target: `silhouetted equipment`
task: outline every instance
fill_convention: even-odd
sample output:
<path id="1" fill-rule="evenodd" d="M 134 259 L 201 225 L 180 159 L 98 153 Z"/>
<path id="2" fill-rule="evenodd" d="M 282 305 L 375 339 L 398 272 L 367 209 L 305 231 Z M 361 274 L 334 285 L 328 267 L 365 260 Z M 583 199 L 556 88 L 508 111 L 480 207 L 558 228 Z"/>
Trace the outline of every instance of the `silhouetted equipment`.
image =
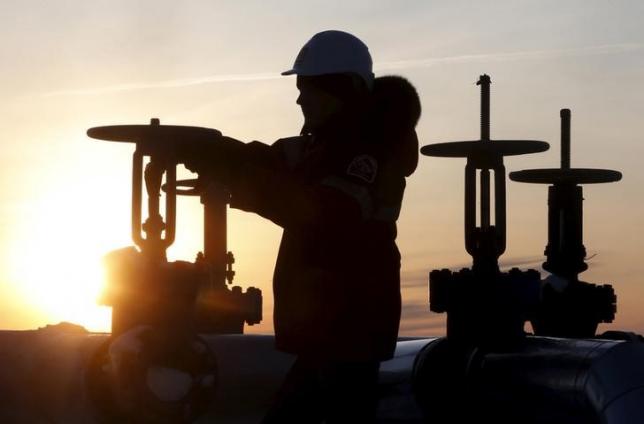
<path id="1" fill-rule="evenodd" d="M 498 257 L 504 253 L 506 245 L 506 209 L 504 156 L 520 155 L 545 151 L 550 147 L 546 142 L 530 140 L 490 140 L 490 87 L 491 81 L 489 75 L 482 75 L 477 83 L 481 88 L 481 140 L 443 143 L 428 145 L 421 148 L 421 153 L 428 156 L 468 158 L 465 171 L 465 238 L 466 250 L 473 258 L 473 268 L 474 272 L 493 273 L 498 272 Z M 493 226 L 490 219 L 490 171 L 494 171 L 495 219 Z M 479 193 L 480 207 L 480 226 L 476 221 L 477 215 L 476 211 L 477 197 Z M 477 171 L 480 171 L 480 189 L 477 193 Z"/>
<path id="2" fill-rule="evenodd" d="M 491 141 L 489 137 L 489 76 L 483 75 L 478 82 L 481 87 L 481 139 L 476 141 L 436 144 L 423 147 L 420 152 L 428 156 L 467 157 L 465 189 L 465 231 L 466 249 L 473 258 L 473 268 L 455 272 L 445 269 L 430 272 L 430 309 L 435 312 L 447 312 L 447 337 L 430 342 L 416 357 L 413 376 L 414 393 L 429 422 L 436 423 L 470 422 L 523 423 L 644 423 L 644 411 L 641 400 L 644 395 L 644 344 L 634 341 L 553 339 L 526 335 L 522 329 L 526 320 L 537 316 L 536 322 L 552 334 L 568 333 L 572 329 L 591 321 L 593 331 L 583 333 L 593 337 L 597 321 L 590 319 L 592 302 L 600 307 L 592 317 L 608 317 L 614 302 L 611 289 L 584 284 L 580 291 L 595 291 L 589 296 L 577 297 L 579 291 L 568 292 L 573 301 L 560 302 L 561 308 L 552 313 L 554 302 L 540 299 L 541 284 L 539 271 L 513 269 L 506 273 L 499 272 L 498 259 L 505 249 L 505 179 L 502 156 L 539 152 L 547 149 L 547 143 L 532 141 Z M 608 182 L 620 177 L 615 171 L 569 170 L 569 152 L 561 159 L 565 169 L 529 171 L 511 174 L 539 182 L 552 183 L 550 201 L 550 237 L 546 267 L 570 278 L 585 269 L 585 252 L 581 243 L 581 189 L 575 185 L 586 182 Z M 495 224 L 490 223 L 490 170 L 495 171 Z M 480 169 L 480 226 L 476 225 L 476 171 Z M 583 319 L 571 321 L 576 327 L 565 321 L 578 312 Z M 569 151 L 569 143 L 563 142 L 564 153 Z M 583 309 L 575 310 L 576 305 L 583 305 Z M 569 133 L 564 123 L 564 135 Z"/>
<path id="3" fill-rule="evenodd" d="M 114 141 L 135 142 L 132 209 L 133 246 L 107 254 L 108 284 L 103 300 L 114 307 L 113 335 L 89 334 L 64 324 L 36 331 L 0 331 L 2 366 L 0 374 L 0 422 L 121 423 L 258 422 L 266 412 L 294 358 L 275 349 L 273 335 L 196 334 L 196 330 L 240 332 L 244 318 L 249 324 L 260 320 L 260 291 L 227 290 L 233 279 L 233 258 L 226 246 L 226 212 L 228 196 L 224 187 L 199 181 L 175 181 L 175 162 L 166 144 L 189 140 L 211 142 L 220 133 L 206 128 L 162 126 L 154 119 L 151 125 L 105 127 L 89 129 L 89 136 Z M 544 267 L 569 283 L 562 298 L 545 298 L 533 318 L 540 287 L 537 270 L 499 272 L 498 259 L 505 249 L 505 188 L 503 156 L 546 150 L 546 143 L 489 140 L 489 76 L 481 77 L 481 140 L 426 146 L 422 152 L 433 156 L 466 157 L 466 248 L 473 257 L 474 267 L 456 272 L 435 269 L 430 275 L 431 310 L 448 313 L 448 338 L 399 339 L 393 359 L 383 362 L 380 368 L 378 422 L 419 423 L 423 418 L 432 423 L 644 424 L 644 345 L 642 336 L 616 331 L 605 332 L 600 339 L 570 339 L 524 335 L 521 321 L 530 314 L 539 333 L 593 333 L 599 315 L 613 312 L 614 297 L 607 303 L 609 289 L 579 282 L 576 276 L 586 268 L 582 234 L 581 184 L 617 181 L 620 175 L 614 171 L 570 169 L 568 112 L 562 112 L 562 169 L 513 172 L 511 178 L 550 185 L 549 238 Z M 176 194 L 200 195 L 204 208 L 204 250 L 195 262 L 167 262 L 164 252 L 174 239 Z M 489 170 L 495 171 L 495 223 L 491 223 Z M 481 174 L 480 224 L 476 222 L 476 172 Z M 143 179 L 148 193 L 148 218 L 142 224 Z M 215 291 L 218 300 L 195 308 L 197 297 L 208 300 Z M 162 188 L 166 192 L 164 220 L 160 200 Z M 593 318 L 590 298 L 599 299 Z M 604 290 L 604 294 L 587 296 L 586 292 Z"/>
<path id="4" fill-rule="evenodd" d="M 594 337 L 599 322 L 609 323 L 613 321 L 616 310 L 616 298 L 612 285 L 597 285 L 579 281 L 578 274 L 589 268 L 585 262 L 586 250 L 583 244 L 583 199 L 582 184 L 610 183 L 621 180 L 622 174 L 617 171 L 601 169 L 571 168 L 570 151 L 570 125 L 571 113 L 569 109 L 562 109 L 560 113 L 561 121 L 561 167 L 552 169 L 538 169 L 510 172 L 510 179 L 518 182 L 542 184 L 551 184 L 548 191 L 548 243 L 545 250 L 546 259 L 543 268 L 568 282 L 564 288 L 556 289 L 549 285 L 544 286 L 543 299 L 535 316 L 531 321 L 536 334 L 547 336 L 570 337 Z"/>
<path id="5" fill-rule="evenodd" d="M 133 157 L 132 194 L 132 237 L 140 252 L 133 248 L 116 251 L 107 256 L 109 278 L 104 301 L 113 307 L 112 332 L 117 335 L 140 324 L 174 326 L 179 322 L 200 332 L 228 333 L 242 333 L 244 322 L 252 325 L 261 321 L 261 292 L 252 286 L 245 294 L 239 286 L 228 289 L 225 282 L 232 283 L 234 273 L 232 269 L 233 255 L 226 248 L 226 236 L 228 195 L 223 187 L 210 186 L 203 192 L 194 187 L 190 190 L 179 190 L 179 194 L 200 194 L 204 205 L 204 253 L 198 255 L 194 264 L 182 261 L 170 262 L 166 261 L 166 249 L 173 243 L 175 235 L 177 185 L 176 176 L 177 161 L 162 144 L 194 141 L 213 142 L 222 134 L 217 130 L 198 127 L 160 125 L 159 119 L 152 119 L 150 125 L 121 125 L 90 128 L 88 136 L 102 140 L 137 143 Z M 146 185 L 148 218 L 141 224 L 143 179 Z M 160 213 L 160 198 L 164 174 L 165 210 L 165 222 Z M 144 169 L 144 157 L 150 158 Z"/>
<path id="6" fill-rule="evenodd" d="M 538 300 L 539 274 L 535 271 L 524 272 L 514 269 L 509 273 L 499 273 L 498 258 L 506 249 L 506 201 L 504 156 L 518 155 L 546 151 L 549 146 L 546 142 L 530 140 L 490 140 L 490 76 L 482 75 L 477 84 L 481 86 L 481 140 L 435 144 L 422 147 L 421 153 L 428 156 L 453 157 L 467 157 L 465 172 L 465 241 L 466 249 L 473 259 L 472 269 L 453 272 L 447 270 L 433 271 L 430 275 L 430 309 L 435 312 L 448 312 L 447 332 L 448 338 L 474 344 L 513 339 L 522 336 L 524 323 L 529 309 Z M 495 221 L 491 223 L 490 202 L 490 171 L 494 171 L 494 201 Z M 477 194 L 480 205 L 479 222 L 477 226 Z M 480 172 L 480 185 L 477 191 L 477 172 Z"/>
<path id="7" fill-rule="evenodd" d="M 227 205 L 230 200 L 230 196 L 226 188 L 215 181 L 207 181 L 203 179 L 191 179 L 176 182 L 176 193 L 181 195 L 200 196 L 201 202 L 204 206 L 204 250 L 197 255 L 197 263 L 202 265 L 209 270 L 208 281 L 200 287 L 197 306 L 197 330 L 202 333 L 242 333 L 244 322 L 250 325 L 259 323 L 262 318 L 262 302 L 261 291 L 250 286 L 244 294 L 239 286 L 233 286 L 231 291 L 227 289 L 226 284 L 232 284 L 235 273 L 232 267 L 234 260 L 234 254 L 227 250 Z M 167 184 L 162 189 L 169 191 L 171 186 Z"/>
<path id="8" fill-rule="evenodd" d="M 182 338 L 168 338 L 166 328 L 159 326 L 138 326 L 117 337 L 110 337 L 95 350 L 88 362 L 85 378 L 89 399 L 92 403 L 96 422 L 104 423 L 192 423 L 210 409 L 218 388 L 218 360 L 205 339 L 188 332 L 184 333 Z M 60 422 L 92 422 L 85 420 Z"/>
<path id="9" fill-rule="evenodd" d="M 177 182 L 175 169 L 179 161 L 174 155 L 173 146 L 182 142 L 215 142 L 221 135 L 218 131 L 206 128 L 160 125 L 159 119 L 152 119 L 150 125 L 128 125 L 91 128 L 87 134 L 96 139 L 137 143 L 133 157 L 132 190 L 132 238 L 138 249 L 130 247 L 114 251 L 106 255 L 107 283 L 102 299 L 103 303 L 112 306 L 112 336 L 94 354 L 87 372 L 87 387 L 101 419 L 110 422 L 158 422 L 189 423 L 208 409 L 216 391 L 217 375 L 216 359 L 206 343 L 197 333 L 242 334 L 245 322 L 250 325 L 261 322 L 261 291 L 251 286 L 245 294 L 238 285 L 229 290 L 225 282 L 232 283 L 234 273 L 232 269 L 233 257 L 226 247 L 227 206 L 228 198 L 225 188 L 212 185 L 201 191 L 180 189 L 186 182 L 179 182 L 179 194 L 200 193 L 204 206 L 204 253 L 198 253 L 195 263 L 183 261 L 167 262 L 166 250 L 175 239 Z M 142 223 L 143 182 L 146 188 L 148 218 Z M 165 221 L 161 214 L 160 202 L 162 188 L 165 193 Z"/>

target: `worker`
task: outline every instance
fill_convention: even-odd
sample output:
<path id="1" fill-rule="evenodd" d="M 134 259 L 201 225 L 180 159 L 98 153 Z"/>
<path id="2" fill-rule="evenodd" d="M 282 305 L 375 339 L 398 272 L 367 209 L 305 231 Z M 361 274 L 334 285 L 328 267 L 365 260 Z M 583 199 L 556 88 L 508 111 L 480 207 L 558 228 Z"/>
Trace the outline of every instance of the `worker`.
<path id="1" fill-rule="evenodd" d="M 418 159 L 418 142 L 414 128 L 420 116 L 420 103 L 414 87 L 403 78 L 394 76 L 374 78 L 371 56 L 366 45 L 353 35 L 340 31 L 324 31 L 311 38 L 300 51 L 292 68 L 282 75 L 297 75 L 298 103 L 305 119 L 300 135 L 279 140 L 270 146 L 259 142 L 244 143 L 223 136 L 216 143 L 183 146 L 178 153 L 189 168 L 199 172 L 200 176 L 220 180 L 230 189 L 231 207 L 258 214 L 284 228 L 273 278 L 276 349 L 296 355 L 296 359 L 265 419 L 265 423 L 370 422 L 375 419 L 378 399 L 377 388 L 380 361 L 392 358 L 397 340 L 401 308 L 400 279 L 400 256 L 396 243 L 396 221 L 399 215 L 406 178 L 415 170 Z"/>

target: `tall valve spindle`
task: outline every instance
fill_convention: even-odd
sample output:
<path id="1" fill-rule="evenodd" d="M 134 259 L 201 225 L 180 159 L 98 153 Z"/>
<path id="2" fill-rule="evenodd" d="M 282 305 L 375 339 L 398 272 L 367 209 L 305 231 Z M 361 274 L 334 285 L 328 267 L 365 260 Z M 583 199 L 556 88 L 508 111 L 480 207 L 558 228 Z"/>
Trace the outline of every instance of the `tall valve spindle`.
<path id="1" fill-rule="evenodd" d="M 571 113 L 570 109 L 561 109 L 560 113 L 561 123 L 561 169 L 570 169 L 571 165 Z"/>
<path id="2" fill-rule="evenodd" d="M 491 80 L 488 75 L 482 75 L 477 83 L 481 88 L 481 142 L 490 142 L 490 88 Z M 480 172 L 481 188 L 480 211 L 480 223 L 482 231 L 489 231 L 490 223 L 490 170 L 486 168 L 481 168 Z M 504 210 L 505 208 L 505 191 L 499 194 L 499 202 Z M 499 226 L 500 222 L 494 222 L 499 231 L 503 231 L 505 227 L 505 221 L 504 217 L 497 217 L 497 219 L 503 219 L 504 222 Z M 495 175 L 504 165 L 497 166 L 495 170 Z M 498 250 L 504 250 L 504 242 L 502 246 L 497 246 Z M 502 241 L 496 236 L 497 242 Z M 503 168 L 502 172 L 505 172 Z"/>
<path id="3" fill-rule="evenodd" d="M 560 112 L 561 126 L 561 168 L 523 170 L 510 173 L 510 179 L 519 182 L 541 184 L 549 184 L 548 195 L 548 243 L 545 249 L 546 260 L 542 268 L 561 279 L 557 289 L 549 285 L 544 288 L 543 303 L 537 316 L 533 321 L 535 332 L 540 335 L 567 337 L 592 337 L 595 333 L 597 326 L 600 322 L 610 322 L 614 319 L 616 298 L 611 285 L 596 285 L 579 281 L 578 275 L 587 269 L 586 250 L 583 241 L 583 184 L 608 183 L 618 181 L 623 177 L 619 171 L 601 169 L 571 168 L 571 111 L 563 108 Z"/>

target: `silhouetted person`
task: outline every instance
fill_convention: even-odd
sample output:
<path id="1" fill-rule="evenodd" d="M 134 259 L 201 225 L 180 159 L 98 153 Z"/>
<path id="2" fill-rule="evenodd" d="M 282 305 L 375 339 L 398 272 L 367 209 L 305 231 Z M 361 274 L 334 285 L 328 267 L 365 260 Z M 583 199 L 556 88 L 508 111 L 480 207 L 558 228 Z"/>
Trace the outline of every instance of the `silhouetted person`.
<path id="1" fill-rule="evenodd" d="M 225 137 L 209 146 L 189 146 L 182 152 L 189 167 L 224 182 L 230 189 L 232 207 L 256 213 L 272 221 L 284 229 L 274 273 L 274 324 L 277 349 L 298 356 L 265 420 L 266 423 L 345 422 L 369 422 L 374 420 L 377 406 L 377 387 L 379 363 L 392 357 L 396 345 L 400 316 L 400 255 L 395 243 L 396 226 L 407 176 L 415 170 L 418 158 L 418 143 L 414 128 L 420 115 L 420 103 L 415 89 L 401 77 L 374 78 L 371 58 L 366 45 L 350 34 L 338 31 L 325 31 L 314 36 L 301 50 L 292 69 L 282 74 L 297 74 L 298 100 L 305 118 L 301 135 L 279 140 L 270 146 L 257 142 L 245 144 Z"/>

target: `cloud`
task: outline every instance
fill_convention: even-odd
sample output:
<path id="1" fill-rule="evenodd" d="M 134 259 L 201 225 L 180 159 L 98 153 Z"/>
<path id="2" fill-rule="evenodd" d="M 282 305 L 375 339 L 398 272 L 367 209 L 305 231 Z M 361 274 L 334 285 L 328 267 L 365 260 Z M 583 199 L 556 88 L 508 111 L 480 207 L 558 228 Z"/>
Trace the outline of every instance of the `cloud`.
<path id="1" fill-rule="evenodd" d="M 514 52 L 499 52 L 413 59 L 398 61 L 378 62 L 374 64 L 374 69 L 379 72 L 424 67 L 428 67 L 458 63 L 529 60 L 575 56 L 583 56 L 615 54 L 632 52 L 642 48 L 642 44 L 632 43 L 615 44 L 564 49 L 537 50 Z M 140 82 L 126 83 L 83 89 L 71 89 L 48 92 L 41 94 L 45 97 L 58 96 L 86 96 L 149 89 L 181 88 L 214 83 L 248 81 L 262 81 L 282 78 L 279 71 L 272 72 L 245 74 L 225 74 L 151 82 Z"/>

